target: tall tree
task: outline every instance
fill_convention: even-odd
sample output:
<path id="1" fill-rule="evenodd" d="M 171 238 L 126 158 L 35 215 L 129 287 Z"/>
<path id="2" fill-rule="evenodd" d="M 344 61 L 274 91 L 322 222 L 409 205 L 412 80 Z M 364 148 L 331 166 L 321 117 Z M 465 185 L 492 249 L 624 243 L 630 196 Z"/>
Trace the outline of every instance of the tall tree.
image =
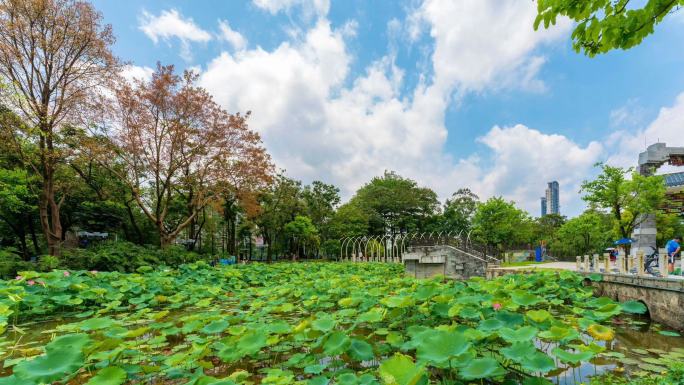
<path id="1" fill-rule="evenodd" d="M 646 214 L 655 214 L 664 200 L 666 188 L 662 176 L 642 176 L 631 168 L 625 169 L 602 164 L 598 164 L 602 171 L 593 181 L 583 181 L 580 192 L 584 193 L 583 199 L 592 207 L 605 210 L 611 213 L 618 236 L 625 238 L 629 238 L 636 227 L 640 225 Z"/>
<path id="2" fill-rule="evenodd" d="M 335 186 L 330 184 L 326 184 L 320 181 L 314 181 L 311 185 L 305 186 L 302 192 L 302 197 L 306 206 L 307 215 L 311 220 L 313 224 L 325 239 L 329 236 L 328 225 L 334 214 L 337 206 L 340 202 L 339 189 Z"/>
<path id="3" fill-rule="evenodd" d="M 601 253 L 603 249 L 611 245 L 612 235 L 613 229 L 610 215 L 594 210 L 588 210 L 580 215 L 569 220 L 560 226 L 557 232 L 557 238 L 550 243 L 551 253 L 560 256 L 571 256 L 584 255 L 588 253 Z"/>
<path id="4" fill-rule="evenodd" d="M 261 193 L 259 200 L 260 206 L 260 211 L 255 221 L 263 237 L 266 244 L 268 244 L 267 253 L 267 258 L 269 262 L 272 260 L 274 252 L 284 251 L 286 243 L 284 231 L 285 225 L 296 218 L 296 216 L 304 213 L 305 209 L 304 203 L 301 197 L 302 192 L 301 182 L 288 178 L 281 174 L 276 177 L 271 185 Z"/>
<path id="5" fill-rule="evenodd" d="M 467 188 L 461 188 L 452 194 L 451 198 L 446 200 L 443 213 L 444 221 L 444 229 L 451 232 L 455 235 L 460 233 L 467 234 L 470 230 L 472 226 L 472 220 L 477 208 L 479 201 L 479 197 Z"/>
<path id="6" fill-rule="evenodd" d="M 641 43 L 645 37 L 654 32 L 655 25 L 659 24 L 666 16 L 679 10 L 684 4 L 684 0 L 651 0 L 636 2 L 628 0 L 537 0 L 538 14 L 534 23 L 535 31 L 542 22 L 545 28 L 556 23 L 557 16 L 566 16 L 573 20 L 577 23 L 572 34 L 573 48 L 578 52 L 582 51 L 589 56 L 594 56 L 615 49 L 628 49 Z"/>
<path id="7" fill-rule="evenodd" d="M 474 238 L 488 246 L 494 247 L 500 250 L 506 247 L 531 241 L 532 235 L 532 222 L 528 214 L 524 211 L 517 208 L 513 202 L 508 202 L 500 197 L 493 197 L 483 203 L 479 204 L 473 218 L 473 226 Z"/>
<path id="8" fill-rule="evenodd" d="M 351 202 L 365 211 L 369 217 L 370 231 L 376 234 L 407 232 L 422 229 L 439 209 L 439 204 L 436 193 L 428 188 L 418 186 L 416 182 L 408 178 L 404 178 L 393 172 L 386 171 L 382 177 L 376 177 L 357 191 Z"/>
<path id="9" fill-rule="evenodd" d="M 223 110 L 205 90 L 196 86 L 197 75 L 187 71 L 181 76 L 175 74 L 173 66 L 158 66 L 150 81 L 122 82 L 116 90 L 118 121 L 112 141 L 112 153 L 101 154 L 100 160 L 116 175 L 128 185 L 137 204 L 158 230 L 161 247 L 169 245 L 181 231 L 193 224 L 205 207 L 220 200 L 236 186 L 247 184 L 244 179 L 266 179 L 270 169 L 270 159 L 261 145 L 260 136 L 248 128 L 246 117 L 239 114 L 232 115 Z M 184 206 L 184 213 L 173 208 Z M 118 166 L 124 164 L 123 170 Z"/>
<path id="10" fill-rule="evenodd" d="M 13 132 L 11 136 L 18 152 L 22 153 L 24 160 L 41 179 L 41 190 L 38 202 L 41 224 L 51 255 L 59 255 L 63 232 L 59 211 L 66 195 L 56 179 L 59 167 L 69 152 L 61 144 L 62 130 L 72 124 L 81 124 L 93 109 L 99 105 L 97 101 L 101 91 L 118 71 L 120 65 L 110 51 L 114 41 L 111 26 L 102 24 L 102 17 L 89 2 L 74 0 L 1 0 L 0 5 L 0 76 L 7 86 L 0 89 L 0 100 L 21 116 L 27 122 L 22 128 Z M 22 149 L 26 140 L 36 145 L 36 155 L 23 153 Z"/>

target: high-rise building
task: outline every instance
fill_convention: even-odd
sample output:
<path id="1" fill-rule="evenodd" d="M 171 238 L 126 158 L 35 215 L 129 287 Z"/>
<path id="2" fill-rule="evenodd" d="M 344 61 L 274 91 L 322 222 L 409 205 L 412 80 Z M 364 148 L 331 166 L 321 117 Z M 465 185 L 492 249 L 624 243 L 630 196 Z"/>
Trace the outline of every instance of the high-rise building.
<path id="1" fill-rule="evenodd" d="M 551 182 L 548 182 L 548 186 L 546 190 L 546 194 L 545 198 L 546 202 L 546 213 L 551 214 L 560 214 L 559 199 L 559 184 L 556 180 Z"/>
<path id="2" fill-rule="evenodd" d="M 541 216 L 545 216 L 547 213 L 547 201 L 546 197 L 541 197 Z"/>

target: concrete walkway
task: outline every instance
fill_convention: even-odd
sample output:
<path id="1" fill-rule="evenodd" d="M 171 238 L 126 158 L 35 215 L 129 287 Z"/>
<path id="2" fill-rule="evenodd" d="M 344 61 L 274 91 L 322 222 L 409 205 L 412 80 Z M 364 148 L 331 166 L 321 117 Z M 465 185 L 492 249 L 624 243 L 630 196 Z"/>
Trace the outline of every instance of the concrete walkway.
<path id="1" fill-rule="evenodd" d="M 540 269 L 555 269 L 562 270 L 577 271 L 576 264 L 575 262 L 545 262 L 543 263 L 533 264 L 520 266 L 490 267 L 490 269 L 495 270 L 508 270 L 506 271 L 515 270 L 527 270 L 525 271 Z M 684 276 L 678 275 L 670 275 L 666 278 L 673 279 L 677 279 L 684 280 Z M 681 262 L 677 261 L 675 268 L 680 267 Z"/>

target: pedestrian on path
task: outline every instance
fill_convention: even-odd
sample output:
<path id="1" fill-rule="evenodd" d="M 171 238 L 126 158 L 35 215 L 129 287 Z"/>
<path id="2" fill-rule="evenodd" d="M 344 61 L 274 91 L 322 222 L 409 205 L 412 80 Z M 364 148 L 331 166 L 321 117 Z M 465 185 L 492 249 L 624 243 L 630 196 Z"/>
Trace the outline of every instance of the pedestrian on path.
<path id="1" fill-rule="evenodd" d="M 681 236 L 676 236 L 666 244 L 666 249 L 668 257 L 668 271 L 670 274 L 674 272 L 675 258 L 680 255 L 682 238 Z"/>

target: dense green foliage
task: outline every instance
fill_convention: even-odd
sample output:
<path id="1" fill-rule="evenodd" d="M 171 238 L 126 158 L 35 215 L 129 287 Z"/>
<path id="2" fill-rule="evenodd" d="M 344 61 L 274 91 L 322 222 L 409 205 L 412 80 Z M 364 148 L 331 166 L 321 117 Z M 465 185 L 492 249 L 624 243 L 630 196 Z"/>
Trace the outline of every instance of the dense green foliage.
<path id="1" fill-rule="evenodd" d="M 603 164 L 599 166 L 602 172 L 594 180 L 586 181 L 582 184 L 583 199 L 588 202 L 590 206 L 605 210 L 613 216 L 617 234 L 622 238 L 629 238 L 643 219 L 643 214 L 655 214 L 665 198 L 665 187 L 662 176 L 644 176 L 630 169 L 624 169 Z"/>
<path id="2" fill-rule="evenodd" d="M 594 56 L 615 49 L 629 49 L 639 44 L 649 35 L 654 32 L 655 25 L 660 23 L 668 14 L 679 10 L 684 4 L 684 0 L 651 0 L 639 2 L 635 2 L 628 0 L 587 0 L 583 1 L 569 0 L 538 0 L 538 15 L 534 23 L 535 30 L 543 23 L 545 29 L 556 22 L 558 16 L 566 16 L 578 23 L 572 32 L 573 47 L 577 52 L 582 51 L 589 56 Z"/>
<path id="3" fill-rule="evenodd" d="M 602 341 L 613 339 L 614 330 L 605 323 L 622 313 L 640 313 L 646 308 L 636 301 L 619 304 L 607 298 L 592 298 L 592 289 L 581 284 L 582 278 L 568 271 L 506 276 L 492 280 L 472 279 L 468 281 L 420 280 L 401 276 L 402 266 L 390 264 L 305 263 L 255 264 L 215 268 L 199 263 L 184 265 L 177 269 L 145 269 L 133 274 L 57 270 L 49 273 L 24 272 L 17 280 L 0 281 L 0 310 L 6 342 L 18 339 L 24 331 L 11 325 L 47 318 L 68 317 L 40 335 L 26 335 L 21 339 L 36 338 L 43 348 L 4 343 L 0 345 L 6 368 L 11 368 L 0 383 L 28 385 L 70 379 L 78 382 L 120 384 L 127 380 L 145 383 L 164 379 L 181 384 L 309 383 L 321 384 L 333 379 L 338 384 L 418 384 L 429 380 L 450 383 L 480 383 L 480 379 L 523 379 L 600 356 L 607 359 L 623 357 L 622 353 L 606 350 Z M 681 354 L 663 351 L 665 364 Z M 661 371 L 661 366 L 651 365 L 652 370 Z M 536 345 L 532 343 L 535 338 L 545 343 Z"/>

